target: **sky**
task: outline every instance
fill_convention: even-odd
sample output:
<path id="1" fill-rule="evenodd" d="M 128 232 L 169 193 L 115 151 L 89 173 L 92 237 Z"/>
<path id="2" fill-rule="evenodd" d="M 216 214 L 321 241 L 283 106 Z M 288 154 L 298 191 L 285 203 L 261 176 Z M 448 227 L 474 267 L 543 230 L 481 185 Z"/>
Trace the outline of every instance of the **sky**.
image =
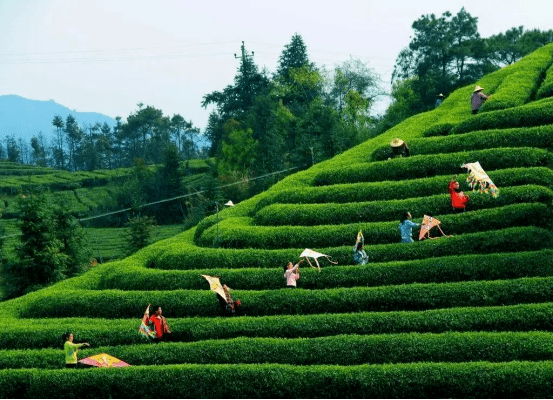
<path id="1" fill-rule="evenodd" d="M 211 108 L 201 108 L 202 96 L 232 84 L 239 65 L 240 48 L 243 40 L 248 53 L 254 51 L 254 63 L 272 73 L 276 70 L 280 54 L 296 32 L 302 36 L 311 61 L 330 69 L 352 58 L 361 60 L 381 78 L 384 91 L 390 91 L 390 81 L 397 54 L 410 43 L 411 24 L 423 15 L 432 14 L 438 16 L 448 10 L 454 15 L 463 7 L 474 17 L 478 17 L 479 34 L 488 37 L 521 25 L 528 29 L 551 30 L 551 0 L 419 0 L 415 1 L 393 0 L 281 0 L 277 1 L 253 0 L 158 0 L 0 0 L 0 95 L 13 94 L 35 100 L 52 100 L 69 108 L 85 112 L 97 112 L 113 117 L 120 116 L 124 119 L 138 109 L 137 104 L 141 103 L 161 109 L 165 115 L 179 114 L 204 131 Z M 374 113 L 382 113 L 389 103 L 389 97 L 383 96 L 375 106 Z"/>

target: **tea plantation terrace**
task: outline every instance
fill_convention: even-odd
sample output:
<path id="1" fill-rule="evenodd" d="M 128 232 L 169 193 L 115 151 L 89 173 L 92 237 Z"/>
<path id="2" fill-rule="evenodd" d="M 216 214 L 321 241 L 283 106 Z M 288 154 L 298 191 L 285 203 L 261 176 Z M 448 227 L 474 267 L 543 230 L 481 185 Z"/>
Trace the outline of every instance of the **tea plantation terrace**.
<path id="1" fill-rule="evenodd" d="M 411 117 L 388 131 L 338 156 L 285 179 L 263 193 L 219 213 L 220 248 L 214 246 L 217 240 L 217 216 L 206 217 L 195 228 L 150 246 L 121 261 L 99 265 L 86 274 L 3 303 L 0 312 L 0 396 L 41 398 L 92 397 L 149 398 L 152 384 L 166 397 L 218 398 L 473 397 L 551 397 L 553 373 L 553 235 L 551 150 L 553 138 L 553 45 L 547 45 L 517 62 L 450 94 L 437 109 Z M 496 200 L 488 194 L 472 192 L 468 211 L 454 215 L 447 192 L 448 182 L 455 173 L 465 192 L 469 192 L 462 163 L 479 161 L 501 192 Z M 65 370 L 60 336 L 66 331 L 73 331 L 76 342 L 90 342 L 93 348 L 80 350 L 79 357 L 105 352 L 134 365 L 129 368 Z M 408 209 L 417 223 L 426 214 L 439 218 L 448 237 L 405 244 L 399 243 L 398 218 Z M 175 341 L 153 345 L 137 334 L 141 317 L 148 302 L 162 305 Z M 330 255 L 340 264 L 333 266 L 322 260 L 322 272 L 302 264 L 298 290 L 285 289 L 282 266 L 298 257 L 305 247 Z M 215 295 L 201 274 L 220 276 L 242 303 L 240 316 L 221 318 Z M 354 266 L 351 251 L 359 228 L 363 230 L 370 264 Z M 390 141 L 398 136 L 409 144 L 412 157 L 388 160 Z M 476 83 L 492 96 L 475 116 L 470 113 L 470 97 Z"/>

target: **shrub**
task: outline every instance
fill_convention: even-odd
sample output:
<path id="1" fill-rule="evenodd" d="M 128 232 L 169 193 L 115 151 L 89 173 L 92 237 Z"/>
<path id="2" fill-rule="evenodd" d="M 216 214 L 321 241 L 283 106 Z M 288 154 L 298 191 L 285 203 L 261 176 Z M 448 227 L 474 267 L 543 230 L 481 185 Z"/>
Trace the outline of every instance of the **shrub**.
<path id="1" fill-rule="evenodd" d="M 527 102 L 533 96 L 537 90 L 540 78 L 551 64 L 553 55 L 552 50 L 552 45 L 542 47 L 524 58 L 523 62 L 515 64 L 511 67 L 514 71 L 504 79 L 491 98 L 482 105 L 480 112 L 498 110 L 513 107 L 520 106 Z"/>
<path id="2" fill-rule="evenodd" d="M 348 224 L 396 220 L 405 210 L 409 210 L 413 216 L 422 217 L 425 213 L 436 216 L 451 213 L 451 202 L 448 194 L 437 195 L 399 200 L 347 203 L 301 204 L 272 204 L 260 210 L 253 219 L 255 225 L 279 226 L 284 225 L 301 225 Z M 501 187 L 499 198 L 493 198 L 490 194 L 470 193 L 471 200 L 470 205 L 471 210 L 480 210 L 518 203 L 539 202 L 550 204 L 553 199 L 553 191 L 542 186 L 532 185 L 525 186 Z"/>
<path id="3" fill-rule="evenodd" d="M 454 283 L 426 284 L 415 284 L 395 286 L 342 288 L 318 290 L 288 289 L 268 291 L 234 291 L 233 297 L 242 301 L 240 312 L 249 316 L 302 314 L 337 313 L 345 310 L 349 312 L 386 311 L 420 311 L 430 309 L 458 307 L 476 307 L 546 302 L 550 300 L 553 278 L 524 278 L 511 280 L 479 281 Z M 214 293 L 207 289 L 203 291 L 127 291 L 109 290 L 97 291 L 75 290 L 45 292 L 35 300 L 30 300 L 21 308 L 20 318 L 58 317 L 121 318 L 129 318 L 140 315 L 146 304 L 155 302 L 176 317 L 205 316 L 220 316 L 219 304 Z"/>
<path id="4" fill-rule="evenodd" d="M 549 98 L 511 109 L 493 111 L 479 114 L 467 119 L 453 127 L 450 132 L 455 134 L 481 130 L 497 129 L 521 127 L 529 127 L 543 125 L 553 124 L 553 99 Z"/>
<path id="5" fill-rule="evenodd" d="M 300 315 L 286 315 L 259 317 L 205 318 L 194 317 L 182 319 L 167 317 L 174 341 L 197 341 L 211 339 L 226 339 L 240 337 L 300 338 L 330 336 L 341 334 L 370 334 L 422 332 L 440 333 L 451 331 L 463 332 L 478 331 L 553 331 L 553 309 L 549 303 L 507 306 L 455 308 L 420 311 L 367 312 L 355 313 Z M 0 349 L 61 348 L 60 336 L 69 330 L 74 332 L 78 341 L 91 343 L 95 346 L 108 346 L 147 343 L 142 335 L 138 335 L 139 317 L 127 320 L 111 319 L 84 319 L 80 318 L 58 319 L 11 319 L 9 324 L 4 324 L 0 329 Z"/>
<path id="6" fill-rule="evenodd" d="M 440 334 L 421 333 L 374 335 L 341 335 L 317 338 L 239 338 L 223 340 L 211 340 L 189 343 L 160 343 L 152 352 L 152 346 L 148 344 L 129 346 L 114 346 L 91 348 L 84 348 L 79 351 L 79 357 L 84 358 L 100 353 L 112 354 L 134 366 L 146 365 L 193 364 L 248 364 L 273 363 L 297 365 L 349 365 L 424 362 L 464 362 L 487 361 L 495 362 L 522 361 L 548 361 L 553 354 L 552 342 L 553 334 L 549 332 L 468 332 L 464 333 L 448 332 Z M 1 369 L 32 368 L 47 369 L 59 369 L 64 367 L 64 361 L 59 349 L 41 349 L 37 350 L 0 350 Z"/>
<path id="7" fill-rule="evenodd" d="M 439 240 L 428 240 L 411 244 L 396 243 L 375 245 L 367 248 L 372 261 L 379 262 L 422 259 L 430 257 L 437 257 L 449 255 L 459 255 L 475 253 L 482 254 L 497 252 L 530 251 L 551 248 L 553 244 L 553 236 L 548 230 L 534 227 L 517 227 L 493 231 L 465 234 Z M 174 244 L 169 248 L 161 249 L 147 259 L 146 263 L 150 268 L 169 269 L 196 269 L 225 268 L 232 269 L 248 267 L 257 268 L 268 268 L 285 265 L 288 261 L 297 259 L 303 248 L 272 250 L 250 249 L 215 249 L 196 247 L 182 243 L 178 245 Z M 329 255 L 341 265 L 348 265 L 352 264 L 351 255 L 352 247 L 349 245 L 340 247 L 316 249 L 318 251 Z"/>
<path id="8" fill-rule="evenodd" d="M 481 150 L 448 154 L 426 155 L 403 158 L 397 158 L 386 161 L 356 164 L 334 169 L 326 169 L 320 172 L 315 179 L 315 184 L 319 186 L 330 185 L 338 183 L 370 182 L 381 181 L 385 176 L 387 180 L 399 180 L 433 176 L 446 173 L 454 174 L 461 172 L 460 166 L 468 162 L 479 161 L 483 168 L 487 170 L 517 167 L 525 167 L 544 166 L 549 162 L 550 156 L 546 150 L 530 148 L 499 148 L 488 150 Z"/>
<path id="9" fill-rule="evenodd" d="M 548 250 L 528 252 L 484 254 L 438 257 L 412 261 L 400 261 L 384 263 L 371 263 L 367 266 L 347 266 L 343 265 L 323 267 L 324 271 L 320 273 L 315 269 L 307 267 L 301 268 L 300 287 L 304 289 L 318 289 L 343 287 L 396 285 L 413 283 L 452 282 L 478 280 L 512 279 L 516 278 L 553 275 L 553 250 Z M 176 290 L 180 289 L 205 290 L 208 282 L 200 275 L 220 276 L 222 282 L 233 288 L 244 290 L 280 289 L 285 283 L 282 274 L 282 268 L 244 268 L 232 270 L 222 269 L 190 270 L 153 270 L 129 265 L 125 267 L 119 265 L 103 273 L 97 289 L 144 290 Z"/>
<path id="10" fill-rule="evenodd" d="M 442 123 L 436 124 L 432 126 L 423 132 L 423 136 L 444 136 L 449 134 L 454 125 L 453 123 L 448 122 L 446 123 Z M 409 144 L 410 150 L 411 148 L 411 141 Z"/>
<path id="11" fill-rule="evenodd" d="M 487 362 L 448 364 L 420 363 L 414 364 L 345 366 L 296 366 L 276 364 L 254 365 L 193 365 L 147 366 L 127 368 L 103 368 L 78 371 L 64 370 L 47 371 L 25 370 L 0 370 L 0 382 L 4 383 L 0 393 L 1 397 L 34 398 L 150 398 L 153 388 L 167 398 L 340 398 L 348 397 L 357 398 L 367 397 L 382 398 L 545 398 L 550 396 L 550 383 L 553 377 L 553 362 L 516 362 L 492 363 Z"/>
<path id="12" fill-rule="evenodd" d="M 553 96 L 553 65 L 547 69 L 545 80 L 542 83 L 537 93 L 537 97 L 540 98 L 544 98 Z"/>
<path id="13" fill-rule="evenodd" d="M 393 181 L 360 183 L 338 184 L 330 186 L 308 187 L 300 189 L 287 189 L 274 192 L 269 192 L 259 201 L 251 214 L 255 213 L 267 206 L 274 203 L 341 203 L 401 199 L 443 194 L 450 180 L 452 175 L 443 175 L 435 177 L 414 179 L 407 181 Z M 531 167 L 529 168 L 512 168 L 501 170 L 489 171 L 487 175 L 500 187 L 533 184 L 551 187 L 553 180 L 553 171 L 545 167 Z M 203 225 L 199 224 L 196 231 L 196 238 L 200 236 L 203 230 L 213 225 Z M 459 182 L 465 181 L 467 175 L 462 174 L 458 176 Z"/>
<path id="14" fill-rule="evenodd" d="M 296 226 L 283 226 L 271 227 L 250 225 L 250 220 L 245 218 L 239 219 L 228 219 L 220 225 L 220 246 L 228 248 L 256 248 L 273 249 L 294 247 L 299 243 L 303 243 L 307 246 L 317 248 L 324 247 L 339 246 L 349 242 L 353 246 L 357 232 L 362 229 L 365 237 L 365 245 L 369 246 L 377 244 L 394 243 L 400 240 L 400 235 L 398 223 L 403 210 L 399 209 L 396 214 L 398 220 L 391 222 L 363 222 L 362 219 L 355 223 L 348 223 L 337 216 L 334 222 L 336 225 Z M 469 212 L 461 214 L 441 214 L 431 213 L 425 208 L 425 203 L 421 203 L 416 209 L 422 210 L 420 214 L 413 214 L 414 218 L 422 220 L 423 214 L 428 213 L 440 219 L 443 228 L 448 234 L 456 235 L 482 231 L 492 228 L 497 229 L 516 226 L 527 226 L 532 225 L 546 227 L 551 226 L 552 218 L 552 213 L 545 204 L 535 203 L 525 204 L 515 204 L 503 207 Z M 208 245 L 216 240 L 217 232 L 216 228 L 211 228 L 203 233 L 198 245 Z M 444 199 L 443 208 L 449 211 L 447 199 Z M 442 236 L 438 231 L 435 235 Z"/>
<path id="15" fill-rule="evenodd" d="M 460 135 L 451 135 L 447 137 L 441 137 L 414 139 L 410 141 L 409 146 L 412 154 L 415 155 L 458 152 L 469 148 L 474 150 L 495 148 L 500 147 L 525 147 L 548 148 L 553 147 L 553 125 L 530 128 L 496 129 L 484 131 L 477 131 Z M 389 158 L 389 146 L 381 146 L 375 150 L 372 156 L 372 160 L 379 161 Z"/>

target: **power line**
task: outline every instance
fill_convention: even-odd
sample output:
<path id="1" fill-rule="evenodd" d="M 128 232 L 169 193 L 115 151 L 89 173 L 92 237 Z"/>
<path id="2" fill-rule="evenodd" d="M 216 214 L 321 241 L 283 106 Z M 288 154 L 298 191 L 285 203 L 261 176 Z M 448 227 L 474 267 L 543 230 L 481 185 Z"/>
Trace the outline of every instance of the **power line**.
<path id="1" fill-rule="evenodd" d="M 184 195 L 174 197 L 153 202 L 142 205 L 140 208 L 153 205 L 167 202 L 196 195 L 207 192 L 207 190 L 196 191 L 196 192 Z M 95 219 L 130 211 L 134 208 L 127 208 L 124 209 L 99 215 L 96 216 L 78 219 L 80 222 Z M 300 168 L 301 167 L 293 167 L 270 173 L 265 174 L 254 178 L 247 179 L 247 181 L 252 181 L 274 175 Z M 223 185 L 219 185 L 217 188 L 219 189 L 243 183 L 244 179 L 236 182 L 228 184 Z M 21 236 L 21 234 L 14 234 L 0 237 L 2 239 L 13 237 Z"/>
<path id="2" fill-rule="evenodd" d="M 184 195 L 174 197 L 153 202 L 142 205 L 140 208 L 153 205 L 167 202 L 196 195 L 207 192 L 207 190 L 196 191 L 196 192 Z M 112 215 L 133 210 L 133 208 L 128 208 L 121 210 L 107 213 L 96 216 L 79 219 L 79 221 L 82 221 L 94 219 L 110 215 Z M 266 174 L 253 178 L 246 180 L 248 181 L 252 181 L 284 172 L 292 170 L 299 168 L 298 166 Z M 219 189 L 243 183 L 245 181 L 243 180 L 224 185 L 221 185 L 217 187 Z"/>
<path id="3" fill-rule="evenodd" d="M 187 58 L 214 56 L 227 56 L 230 52 L 224 52 L 222 53 L 177 54 L 171 55 L 156 55 L 134 56 L 121 57 L 103 58 L 92 58 L 70 59 L 39 60 L 30 60 L 8 61 L 0 61 L 0 65 L 32 64 L 43 64 L 66 63 L 83 63 L 113 61 L 127 61 L 151 59 L 151 60 L 162 59 Z"/>
<path id="4" fill-rule="evenodd" d="M 20 53 L 4 54 L 0 54 L 0 56 L 16 56 L 39 55 L 64 54 L 95 53 L 110 52 L 148 50 L 173 48 L 182 47 L 205 46 L 209 45 L 226 44 L 235 43 L 235 41 L 225 41 L 223 42 L 215 42 L 194 44 L 180 45 L 165 46 L 147 47 L 129 48 L 105 50 L 84 50 L 68 51 L 46 52 Z"/>

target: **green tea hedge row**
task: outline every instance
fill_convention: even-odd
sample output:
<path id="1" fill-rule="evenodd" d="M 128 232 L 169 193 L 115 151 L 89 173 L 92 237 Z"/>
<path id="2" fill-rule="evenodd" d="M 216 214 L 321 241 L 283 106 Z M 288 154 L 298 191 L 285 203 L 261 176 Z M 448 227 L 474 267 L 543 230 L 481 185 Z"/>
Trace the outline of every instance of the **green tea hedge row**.
<path id="1" fill-rule="evenodd" d="M 553 355 L 553 334 L 549 332 L 461 332 L 448 332 L 440 334 L 419 333 L 378 335 L 340 335 L 327 337 L 286 339 L 274 338 L 240 338 L 224 340 L 212 340 L 189 343 L 161 343 L 153 350 L 150 344 L 127 346 L 112 346 L 93 348 L 84 348 L 79 351 L 79 358 L 85 358 L 100 353 L 107 353 L 125 361 L 133 366 L 147 365 L 190 364 L 253 364 L 268 363 L 298 365 L 350 365 L 425 362 L 466 362 L 485 361 L 496 362 L 523 361 L 549 361 Z M 65 367 L 65 360 L 60 349 L 27 350 L 0 350 L 0 369 L 38 368 L 43 369 L 59 369 Z"/>
<path id="2" fill-rule="evenodd" d="M 450 198 L 448 194 L 437 195 L 399 200 L 345 203 L 305 204 L 274 204 L 261 209 L 255 216 L 253 220 L 256 225 L 276 226 L 285 225 L 305 225 L 341 224 L 397 220 L 405 210 L 409 210 L 413 216 L 421 217 L 425 214 L 436 216 L 451 213 L 452 211 Z M 470 210 L 480 210 L 518 203 L 541 202 L 549 205 L 553 199 L 553 191 L 542 186 L 532 185 L 510 187 L 501 187 L 499 198 L 494 198 L 489 194 L 465 192 L 471 197 Z"/>
<path id="3" fill-rule="evenodd" d="M 480 150 L 447 154 L 423 155 L 406 158 L 397 158 L 385 161 L 356 164 L 333 169 L 327 169 L 319 173 L 315 179 L 315 184 L 319 186 L 330 185 L 340 183 L 371 182 L 386 180 L 404 180 L 439 175 L 446 173 L 454 174 L 465 171 L 459 167 L 465 163 L 479 161 L 485 170 L 495 170 L 504 168 L 546 166 L 551 157 L 547 150 L 531 148 L 496 148 L 498 149 Z"/>
<path id="4" fill-rule="evenodd" d="M 317 290 L 297 289 L 293 291 L 287 289 L 264 291 L 244 291 L 235 289 L 233 297 L 242 301 L 240 312 L 245 315 L 254 316 L 326 313 L 376 311 L 419 311 L 429 309 L 459 307 L 474 307 L 546 302 L 553 300 L 551 288 L 553 277 L 544 278 L 525 278 L 509 280 L 479 281 L 433 284 L 414 284 L 395 286 L 340 288 Z M 141 317 L 145 304 L 152 303 L 160 304 L 168 315 L 176 317 L 203 316 L 217 316 L 221 314 L 216 295 L 207 288 L 203 291 L 122 291 L 114 290 L 92 291 L 81 290 L 57 292 L 49 291 L 28 302 L 20 311 L 20 317 L 27 318 L 61 317 L 122 318 Z"/>
<path id="5" fill-rule="evenodd" d="M 528 127 L 553 124 L 553 99 L 548 98 L 506 110 L 500 110 L 478 114 L 461 122 L 454 126 L 450 133 L 463 133 L 481 130 L 498 129 L 521 127 Z"/>
<path id="6" fill-rule="evenodd" d="M 226 248 L 258 248 L 269 249 L 290 248 L 302 243 L 309 248 L 332 247 L 345 245 L 349 243 L 353 246 L 358 231 L 363 230 L 366 246 L 399 242 L 401 238 L 398 226 L 400 217 L 405 209 L 396 211 L 391 217 L 397 217 L 397 221 L 389 222 L 366 222 L 362 219 L 355 223 L 349 223 L 348 217 L 344 220 L 340 219 L 341 214 L 337 214 L 333 224 L 309 226 L 252 226 L 248 218 L 230 218 L 219 224 L 219 246 Z M 424 210 L 419 214 L 412 214 L 417 222 L 421 222 L 424 213 L 437 217 L 442 223 L 442 228 L 447 234 L 454 235 L 464 234 L 494 229 L 499 229 L 517 226 L 532 226 L 550 227 L 553 220 L 553 214 L 546 204 L 538 203 L 521 203 L 496 208 L 467 212 L 460 214 L 437 214 L 433 208 L 423 208 L 424 204 L 417 208 Z M 217 241 L 217 229 L 212 227 L 204 232 L 198 244 L 207 246 Z M 431 236 L 442 236 L 437 227 Z M 447 210 L 449 206 L 445 198 L 443 208 Z M 418 237 L 418 227 L 414 233 L 414 237 Z"/>
<path id="7" fill-rule="evenodd" d="M 144 366 L 124 368 L 73 370 L 0 370 L 0 396 L 6 398 L 147 398 L 154 396 L 172 398 L 366 398 L 546 398 L 550 396 L 550 384 L 553 377 L 553 362 L 516 362 L 505 363 L 426 363 L 383 365 L 341 366 L 296 366 L 277 364 L 247 365 L 196 365 Z"/>
<path id="8" fill-rule="evenodd" d="M 537 94 L 537 98 L 544 98 L 553 96 L 553 65 L 551 66 L 550 66 L 546 73 L 546 76 L 539 89 L 538 90 Z"/>
<path id="9" fill-rule="evenodd" d="M 442 194 L 450 181 L 452 175 L 443 175 L 429 178 L 422 178 L 405 181 L 394 181 L 363 183 L 337 184 L 332 186 L 312 187 L 303 188 L 299 190 L 295 189 L 287 189 L 272 193 L 268 192 L 257 204 L 254 210 L 256 212 L 273 203 L 342 203 L 368 201 L 402 199 Z M 551 187 L 553 180 L 553 171 L 545 167 L 532 167 L 528 168 L 511 168 L 502 170 L 488 171 L 488 174 L 494 183 L 500 187 L 534 184 Z M 203 230 L 217 222 L 214 217 L 212 224 L 207 224 L 200 228 L 206 218 L 198 225 L 196 233 L 198 238 Z M 461 174 L 457 177 L 460 183 L 466 181 L 466 174 Z"/>
<path id="10" fill-rule="evenodd" d="M 433 125 L 429 128 L 423 132 L 423 136 L 441 136 L 448 135 L 451 130 L 455 125 L 455 124 L 448 122 L 446 123 L 440 123 Z M 411 148 L 411 140 L 409 143 L 409 147 Z"/>
<path id="11" fill-rule="evenodd" d="M 498 88 L 488 100 L 481 107 L 480 112 L 490 111 L 503 109 L 520 106 L 529 101 L 536 92 L 547 69 L 551 65 L 552 57 L 551 46 L 547 46 L 533 53 L 527 57 L 523 66 L 514 65 L 513 67 L 519 70 L 506 77 Z"/>
<path id="12" fill-rule="evenodd" d="M 482 105 L 480 111 L 489 111 L 513 107 L 520 106 L 527 102 L 536 92 L 546 71 L 552 62 L 553 53 L 551 45 L 541 48 L 527 56 L 519 63 L 514 64 L 509 68 L 514 71 L 509 75 L 505 77 L 499 87 L 494 91 L 493 96 Z"/>
<path id="13" fill-rule="evenodd" d="M 55 171 L 47 174 L 31 175 L 24 177 L 7 177 L 0 181 L 0 193 L 11 194 L 14 192 L 23 191 L 39 187 L 57 191 L 66 190 L 73 190 L 82 187 L 92 187 L 105 185 L 109 182 L 116 182 L 126 178 L 131 170 L 128 168 L 122 168 L 117 170 L 105 171 L 100 170 L 91 172 L 83 171 L 72 172 L 64 171 Z"/>
<path id="14" fill-rule="evenodd" d="M 445 137 L 438 137 L 414 139 L 409 142 L 410 152 L 414 155 L 444 153 L 449 153 L 461 151 L 468 149 L 478 150 L 479 149 L 488 149 L 500 147 L 525 147 L 548 148 L 553 147 L 553 125 L 548 125 L 530 128 L 495 129 L 483 131 L 478 131 L 457 135 L 452 135 Z M 390 146 L 381 146 L 375 150 L 371 158 L 376 161 L 385 160 L 390 156 Z"/>
<path id="15" fill-rule="evenodd" d="M 4 166 L 0 166 L 0 175 L 7 176 L 17 176 L 24 180 L 23 176 L 38 175 L 44 175 L 51 174 L 52 170 L 44 168 L 32 168 L 34 167 L 24 168 L 21 164 L 20 166 L 11 168 L 5 168 Z"/>
<path id="16" fill-rule="evenodd" d="M 212 339 L 227 339 L 241 337 L 299 338 L 333 336 L 340 334 L 357 334 L 364 335 L 420 332 L 439 333 L 451 331 L 467 332 L 474 331 L 553 331 L 553 303 L 548 303 L 508 306 L 456 308 L 419 311 L 370 312 L 354 313 L 347 312 L 339 314 L 286 315 L 259 317 L 203 318 L 198 317 L 184 318 L 172 318 L 168 309 L 164 308 L 174 341 L 198 341 Z M 75 334 L 75 340 L 79 342 L 88 342 L 94 346 L 109 346 L 148 343 L 138 332 L 140 317 L 126 320 L 73 318 L 63 319 L 4 319 L 4 324 L 0 328 L 0 349 L 36 349 L 49 347 L 60 349 L 63 344 L 60 339 L 63 333 L 70 331 Z"/>
<path id="17" fill-rule="evenodd" d="M 437 240 L 427 240 L 409 244 L 399 243 L 368 246 L 367 250 L 373 262 L 403 261 L 451 255 L 476 254 L 483 254 L 501 252 L 526 251 L 540 250 L 553 247 L 553 236 L 549 230 L 535 227 L 514 227 L 500 230 L 465 234 Z M 269 268 L 286 265 L 288 261 L 296 260 L 305 247 L 275 250 L 247 249 L 215 249 L 192 246 L 183 243 L 173 245 L 157 252 L 154 256 L 148 257 L 145 264 L 150 268 L 167 269 L 208 269 L 213 268 L 232 269 L 249 267 L 254 268 Z M 352 265 L 352 245 L 330 248 L 315 248 L 315 250 L 329 255 L 341 265 Z"/>
<path id="18" fill-rule="evenodd" d="M 541 251 L 436 257 L 420 260 L 383 263 L 373 263 L 371 259 L 368 266 L 342 266 L 324 267 L 324 274 L 308 266 L 301 268 L 301 279 L 298 284 L 302 289 L 317 289 L 343 287 L 396 285 L 412 283 L 452 282 L 478 280 L 512 279 L 526 277 L 553 276 L 553 250 L 543 250 Z M 283 268 L 247 268 L 231 270 L 217 269 L 175 271 L 154 270 L 143 268 L 117 266 L 104 273 L 98 288 L 103 289 L 138 290 L 176 290 L 180 289 L 201 290 L 206 288 L 207 282 L 201 275 L 219 276 L 222 282 L 233 288 L 244 290 L 262 290 L 282 288 L 285 284 L 282 274 Z"/>

